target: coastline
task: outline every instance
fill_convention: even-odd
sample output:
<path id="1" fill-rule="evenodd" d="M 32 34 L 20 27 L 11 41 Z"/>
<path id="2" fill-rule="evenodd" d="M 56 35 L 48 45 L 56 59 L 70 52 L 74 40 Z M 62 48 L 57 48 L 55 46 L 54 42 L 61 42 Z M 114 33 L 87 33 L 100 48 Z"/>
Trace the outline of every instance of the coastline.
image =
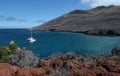
<path id="1" fill-rule="evenodd" d="M 95 32 L 91 33 L 88 31 L 73 31 L 59 30 L 39 30 L 33 29 L 33 31 L 37 31 L 50 32 L 63 32 L 76 33 L 82 33 L 87 35 L 96 36 L 104 36 L 113 37 L 117 37 L 118 36 L 119 38 L 120 34 L 110 34 L 102 33 L 104 34 L 97 33 L 93 33 Z M 10 29 L 15 30 L 25 30 L 30 31 L 30 28 L 0 28 L 0 30 L 12 30 Z"/>
<path id="2" fill-rule="evenodd" d="M 92 33 L 88 33 L 88 31 L 71 31 L 59 30 L 49 31 L 51 30 L 37 30 L 33 29 L 33 31 L 37 31 L 50 32 L 63 32 L 76 33 L 80 33 L 93 36 L 101 36 L 114 37 L 120 37 L 120 34 L 102 34 Z"/>

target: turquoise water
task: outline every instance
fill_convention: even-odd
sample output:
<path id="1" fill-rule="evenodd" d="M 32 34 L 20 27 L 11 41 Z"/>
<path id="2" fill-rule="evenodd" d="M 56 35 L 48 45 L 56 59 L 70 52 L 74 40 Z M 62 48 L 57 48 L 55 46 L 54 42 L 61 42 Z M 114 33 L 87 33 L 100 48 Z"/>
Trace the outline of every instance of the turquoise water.
<path id="1" fill-rule="evenodd" d="M 30 31 L 22 29 L 0 29 L 0 46 L 1 46 L 5 45 L 9 43 L 9 41 L 14 40 L 20 47 L 24 47 L 24 46 L 28 48 L 28 49 L 33 51 L 35 54 L 41 56 L 39 57 L 43 57 L 53 54 L 51 53 L 61 52 L 65 52 L 72 51 L 76 53 L 81 55 L 88 54 L 94 54 L 104 52 L 106 53 L 111 51 L 112 48 L 116 47 L 120 47 L 120 37 L 115 37 L 99 36 L 95 36 L 87 35 L 80 33 L 61 32 L 48 32 L 38 31 L 34 31 L 33 34 L 34 38 L 38 39 L 37 40 L 35 43 L 31 44 L 30 45 L 27 41 L 27 38 L 30 37 Z"/>

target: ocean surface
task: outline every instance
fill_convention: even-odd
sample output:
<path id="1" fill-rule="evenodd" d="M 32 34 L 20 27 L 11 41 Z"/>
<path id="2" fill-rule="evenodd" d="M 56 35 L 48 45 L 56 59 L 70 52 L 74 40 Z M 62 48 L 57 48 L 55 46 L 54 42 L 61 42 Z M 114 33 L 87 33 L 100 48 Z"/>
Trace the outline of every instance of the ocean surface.
<path id="1" fill-rule="evenodd" d="M 115 47 L 120 47 L 120 39 L 119 35 L 118 37 L 99 36 L 95 36 L 87 35 L 80 33 L 61 32 L 51 32 L 37 31 L 33 31 L 33 37 L 38 40 L 36 42 L 31 44 L 29 42 L 28 44 L 27 38 L 31 37 L 30 36 L 30 31 L 23 29 L 0 29 L 0 46 L 3 46 L 7 44 L 12 40 L 14 40 L 18 46 L 22 47 L 26 47 L 38 56 L 41 57 L 46 57 L 54 53 L 60 52 L 64 53 L 65 52 L 74 52 L 81 55 L 88 54 L 94 54 L 103 53 L 107 53 L 111 52 L 111 49 Z"/>

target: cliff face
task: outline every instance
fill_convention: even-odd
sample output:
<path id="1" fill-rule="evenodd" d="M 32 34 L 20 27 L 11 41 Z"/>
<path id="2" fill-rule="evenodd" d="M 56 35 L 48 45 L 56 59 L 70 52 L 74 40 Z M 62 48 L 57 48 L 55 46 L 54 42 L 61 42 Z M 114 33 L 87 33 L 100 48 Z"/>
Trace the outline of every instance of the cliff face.
<path id="1" fill-rule="evenodd" d="M 83 32 L 88 34 L 105 35 L 120 35 L 120 6 L 110 6 L 106 7 L 102 6 L 100 6 L 93 9 L 89 10 L 75 10 L 71 12 L 67 13 L 69 14 L 64 14 L 64 15 L 50 21 L 39 26 L 33 28 L 34 30 L 38 30 L 53 31 L 62 31 L 79 32 Z"/>

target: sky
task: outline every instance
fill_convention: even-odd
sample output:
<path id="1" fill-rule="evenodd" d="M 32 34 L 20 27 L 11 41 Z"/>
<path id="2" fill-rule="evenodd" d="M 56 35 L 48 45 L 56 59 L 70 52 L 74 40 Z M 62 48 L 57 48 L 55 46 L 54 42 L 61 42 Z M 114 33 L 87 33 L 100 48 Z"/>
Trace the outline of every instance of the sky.
<path id="1" fill-rule="evenodd" d="M 52 19 L 56 18 L 73 10 L 79 9 L 80 10 L 85 10 L 95 8 L 95 7 L 105 5 L 103 6 L 116 5 L 120 5 L 120 0 L 0 0 L 0 28 L 29 28 L 40 25 Z"/>

